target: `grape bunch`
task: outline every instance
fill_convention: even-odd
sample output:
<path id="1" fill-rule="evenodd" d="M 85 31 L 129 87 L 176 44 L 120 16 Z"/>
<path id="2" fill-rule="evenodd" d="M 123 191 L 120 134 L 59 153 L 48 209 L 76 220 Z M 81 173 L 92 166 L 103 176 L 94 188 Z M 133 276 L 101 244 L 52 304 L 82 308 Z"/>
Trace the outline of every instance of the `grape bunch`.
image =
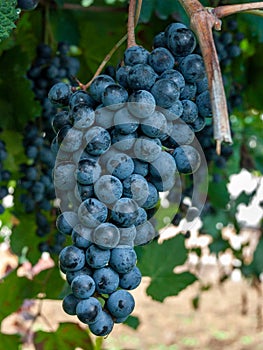
<path id="1" fill-rule="evenodd" d="M 88 325 L 92 333 L 99 336 L 104 336 L 110 333 L 115 323 L 124 322 L 134 309 L 135 302 L 130 292 L 140 284 L 141 274 L 136 264 L 137 258 L 134 246 L 147 244 L 159 235 L 150 221 L 159 207 L 159 193 L 170 190 L 180 182 L 180 174 L 194 176 L 199 171 L 203 159 L 194 134 L 205 126 L 206 118 L 211 116 L 208 104 L 204 109 L 205 96 L 194 101 L 197 91 L 197 86 L 206 77 L 202 56 L 193 53 L 196 47 L 196 39 L 191 30 L 181 23 L 173 23 L 154 40 L 154 49 L 150 52 L 139 46 L 129 47 L 124 54 L 124 65 L 118 68 L 115 75 L 102 74 L 94 78 L 88 91 L 74 89 L 67 83 L 57 83 L 50 90 L 48 96 L 51 102 L 59 108 L 52 120 L 52 126 L 56 134 L 52 144 L 57 151 L 56 162 L 53 172 L 57 198 L 60 202 L 61 213 L 56 220 L 57 230 L 67 236 L 71 236 L 72 244 L 63 248 L 59 255 L 59 265 L 71 289 L 71 293 L 63 299 L 63 308 L 67 314 L 78 316 L 79 320 Z"/>
<path id="2" fill-rule="evenodd" d="M 27 78 L 31 80 L 32 85 L 32 89 L 35 95 L 35 99 L 39 101 L 41 106 L 41 115 L 37 117 L 26 125 L 23 135 L 23 145 L 27 159 L 27 162 L 20 164 L 20 168 L 22 175 L 18 184 L 22 190 L 20 198 L 26 213 L 34 213 L 37 228 L 36 233 L 38 237 L 47 239 L 39 244 L 40 252 L 47 251 L 58 254 L 62 248 L 65 240 L 65 236 L 58 232 L 54 238 L 52 235 L 57 214 L 56 206 L 54 206 L 55 192 L 52 176 L 52 170 L 54 166 L 56 156 L 53 152 L 52 141 L 55 135 L 51 122 L 52 115 L 56 113 L 56 109 L 52 104 L 47 97 L 49 90 L 54 84 L 63 80 L 74 84 L 73 76 L 75 76 L 79 68 L 79 62 L 76 58 L 69 56 L 69 45 L 63 42 L 59 42 L 55 54 L 53 54 L 51 47 L 45 44 L 38 45 L 36 51 L 36 58 L 27 73 Z"/>
<path id="3" fill-rule="evenodd" d="M 8 184 L 9 179 L 10 181 L 11 175 L 10 171 L 5 169 L 4 162 L 7 158 L 7 153 L 6 146 L 4 141 L 0 140 L 0 201 L 2 202 L 3 199 L 9 194 L 8 185 Z M 0 203 L 0 215 L 4 213 L 5 209 L 2 203 Z"/>

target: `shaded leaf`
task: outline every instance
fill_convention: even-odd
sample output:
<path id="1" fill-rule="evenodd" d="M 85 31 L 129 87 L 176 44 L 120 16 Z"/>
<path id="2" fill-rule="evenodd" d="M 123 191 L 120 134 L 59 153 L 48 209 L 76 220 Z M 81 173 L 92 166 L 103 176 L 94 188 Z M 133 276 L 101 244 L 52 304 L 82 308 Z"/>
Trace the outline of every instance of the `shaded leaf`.
<path id="1" fill-rule="evenodd" d="M 21 343 L 21 338 L 19 335 L 15 334 L 6 334 L 0 333 L 0 340 L 1 348 L 4 349 L 13 350 L 17 350 L 19 347 Z"/>
<path id="2" fill-rule="evenodd" d="M 177 266 L 181 265 L 187 260 L 187 250 L 184 244 L 184 236 L 180 234 L 173 238 L 165 241 L 161 244 L 159 244 L 155 241 L 148 246 L 140 247 L 139 252 L 139 260 L 138 264 L 143 276 L 147 276 L 151 277 L 151 282 L 147 290 L 147 294 L 152 296 L 152 298 L 159 301 L 163 301 L 166 297 L 179 294 L 178 293 L 196 280 L 195 276 L 187 272 L 177 274 L 173 273 L 173 269 Z"/>
<path id="3" fill-rule="evenodd" d="M 130 327 L 134 329 L 137 329 L 140 324 L 140 321 L 138 317 L 134 316 L 129 316 L 125 322 L 123 323 Z"/>
<path id="4" fill-rule="evenodd" d="M 52 350 L 56 349 L 71 350 L 77 346 L 86 350 L 94 350 L 93 344 L 88 332 L 86 331 L 78 325 L 73 323 L 61 323 L 56 331 L 57 332 L 49 332 L 39 331 L 35 333 L 34 343 L 36 350 Z"/>

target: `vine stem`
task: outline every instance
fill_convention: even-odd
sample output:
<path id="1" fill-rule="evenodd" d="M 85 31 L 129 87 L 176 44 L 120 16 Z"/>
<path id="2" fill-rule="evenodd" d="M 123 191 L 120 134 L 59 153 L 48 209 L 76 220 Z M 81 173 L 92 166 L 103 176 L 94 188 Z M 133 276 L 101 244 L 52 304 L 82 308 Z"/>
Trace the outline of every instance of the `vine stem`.
<path id="1" fill-rule="evenodd" d="M 220 19 L 229 15 L 241 12 L 248 12 L 263 9 L 263 2 L 219 6 L 215 8 L 206 8 L 201 4 L 199 0 L 178 0 L 190 19 L 190 26 L 197 36 L 204 61 L 207 74 L 209 88 L 213 115 L 214 134 L 214 138 L 216 141 L 216 150 L 219 155 L 221 151 L 221 143 L 224 141 L 232 143 L 231 133 L 225 93 L 224 88 L 221 71 L 212 33 L 212 29 L 221 30 L 221 23 Z"/>
<path id="2" fill-rule="evenodd" d="M 207 74 L 209 88 L 213 115 L 214 138 L 216 141 L 216 150 L 219 155 L 221 151 L 221 143 L 224 141 L 230 143 L 232 143 L 231 133 L 228 114 L 227 105 L 222 76 L 218 57 L 213 38 L 212 30 L 213 28 L 220 30 L 221 26 L 221 22 L 211 11 L 207 9 L 197 0 L 179 0 L 179 1 L 186 12 L 190 19 L 190 24 L 191 28 L 195 33 L 198 39 L 200 47 L 202 53 Z"/>
<path id="3" fill-rule="evenodd" d="M 263 9 L 263 2 L 257 2 L 255 3 L 247 3 L 243 4 L 229 5 L 219 6 L 213 9 L 212 11 L 217 18 L 222 18 L 236 13 L 245 12 L 250 12 L 250 11 Z"/>
<path id="4" fill-rule="evenodd" d="M 136 45 L 135 34 L 135 14 L 136 4 L 136 0 L 130 0 L 129 8 L 128 13 L 127 33 L 128 34 L 127 47 L 128 48 Z"/>

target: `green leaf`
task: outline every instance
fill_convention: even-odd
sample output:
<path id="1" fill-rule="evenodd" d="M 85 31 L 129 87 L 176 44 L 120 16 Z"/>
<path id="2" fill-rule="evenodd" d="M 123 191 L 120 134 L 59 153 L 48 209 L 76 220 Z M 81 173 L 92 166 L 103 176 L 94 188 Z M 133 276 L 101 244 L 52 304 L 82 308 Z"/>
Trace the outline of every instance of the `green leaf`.
<path id="1" fill-rule="evenodd" d="M 27 214 L 21 213 L 20 218 L 21 216 L 21 221 L 13 229 L 12 234 L 10 238 L 11 242 L 10 241 L 12 251 L 17 255 L 20 256 L 22 251 L 26 246 L 28 250 L 27 257 L 31 263 L 36 263 L 40 257 L 41 254 L 38 248 L 38 244 L 41 240 L 36 234 L 37 227 L 36 225 L 35 218 L 34 214 Z M 20 198 L 15 198 L 18 200 Z"/>
<path id="2" fill-rule="evenodd" d="M 46 295 L 46 298 L 52 299 L 56 298 L 57 299 L 62 288 L 65 283 L 60 276 L 57 267 L 43 271 L 39 274 L 32 280 L 22 277 L 17 276 L 17 271 L 15 270 L 9 274 L 1 281 L 0 286 L 0 321 L 10 314 L 16 311 L 22 304 L 25 299 L 36 298 L 39 293 L 42 293 Z"/>
<path id="3" fill-rule="evenodd" d="M 220 238 L 218 239 L 217 239 L 210 244 L 209 247 L 211 253 L 215 253 L 217 254 L 221 252 L 224 252 L 228 247 L 229 249 L 229 243 L 221 238 Z"/>
<path id="4" fill-rule="evenodd" d="M 21 48 L 15 45 L 15 47 L 7 51 L 2 54 L 0 63 L 1 67 L 0 84 L 0 99 L 1 121 L 1 126 L 3 129 L 16 130 L 21 132 L 26 122 L 34 118 L 39 114 L 40 108 L 40 104 L 34 100 L 34 95 L 31 89 L 31 85 L 29 80 L 25 78 L 26 71 L 29 67 L 28 57 L 26 53 L 22 52 Z"/>
<path id="5" fill-rule="evenodd" d="M 0 313 L 0 322 L 7 316 L 17 310 L 22 304 L 25 298 L 30 298 L 36 296 L 36 295 L 31 287 L 32 281 L 22 277 L 17 276 L 16 270 L 14 270 L 1 281 L 0 286 L 0 306 L 1 304 Z"/>
<path id="6" fill-rule="evenodd" d="M 210 201 L 214 208 L 219 208 L 224 209 L 229 201 L 229 193 L 227 189 L 226 183 L 227 182 L 222 180 L 218 183 L 210 183 L 208 193 L 208 197 Z"/>
<path id="7" fill-rule="evenodd" d="M 19 347 L 21 343 L 21 338 L 19 335 L 15 334 L 6 334 L 0 333 L 0 342 L 2 349 L 15 350 L 17 350 Z"/>
<path id="8" fill-rule="evenodd" d="M 133 316 L 129 316 L 125 322 L 123 323 L 130 327 L 136 330 L 140 324 L 140 321 L 138 317 Z"/>
<path id="9" fill-rule="evenodd" d="M 52 350 L 57 349 L 70 350 L 75 349 L 76 345 L 80 348 L 87 350 L 95 350 L 91 339 L 89 333 L 82 328 L 78 325 L 73 323 L 61 323 L 56 331 L 57 332 L 49 332 L 39 331 L 35 333 L 34 343 L 36 350 Z"/>
<path id="10" fill-rule="evenodd" d="M 155 6 L 155 0 L 145 0 L 142 2 L 142 6 L 140 15 L 139 22 L 144 23 L 148 23 L 150 20 L 154 10 Z"/>
<path id="11" fill-rule="evenodd" d="M 177 295 L 188 286 L 198 279 L 192 274 L 188 272 L 184 272 L 179 274 L 175 274 L 172 272 L 158 276 L 152 277 L 151 283 L 147 289 L 147 294 L 151 296 L 155 300 L 162 302 L 165 298 L 169 296 L 173 296 Z"/>
<path id="12" fill-rule="evenodd" d="M 155 241 L 146 247 L 140 247 L 139 252 L 139 260 L 138 264 L 143 276 L 147 276 L 151 277 L 151 282 L 147 289 L 147 294 L 152 296 L 152 298 L 159 301 L 163 301 L 166 297 L 179 294 L 178 293 L 196 280 L 195 276 L 187 272 L 176 274 L 173 271 L 174 267 L 181 265 L 187 260 L 187 251 L 184 244 L 184 236 L 180 234 L 173 238 L 165 241 L 161 244 L 159 244 Z"/>
<path id="13" fill-rule="evenodd" d="M 18 18 L 19 16 L 19 12 L 16 8 L 17 2 L 16 0 L 0 0 L 0 42 L 8 37 L 13 29 L 16 27 L 15 22 Z"/>
<path id="14" fill-rule="evenodd" d="M 227 212 L 222 210 L 219 210 L 214 213 L 210 214 L 208 214 L 202 218 L 203 223 L 202 230 L 203 233 L 210 235 L 214 238 L 219 238 L 220 236 L 220 230 L 221 228 L 217 226 L 221 223 L 224 227 L 225 226 L 229 223 L 229 220 Z"/>
<path id="15" fill-rule="evenodd" d="M 156 11 L 159 17 L 164 20 L 168 18 L 171 14 L 175 12 L 177 8 L 176 1 L 172 0 L 167 0 L 165 1 L 161 0 L 157 0 L 156 7 Z"/>

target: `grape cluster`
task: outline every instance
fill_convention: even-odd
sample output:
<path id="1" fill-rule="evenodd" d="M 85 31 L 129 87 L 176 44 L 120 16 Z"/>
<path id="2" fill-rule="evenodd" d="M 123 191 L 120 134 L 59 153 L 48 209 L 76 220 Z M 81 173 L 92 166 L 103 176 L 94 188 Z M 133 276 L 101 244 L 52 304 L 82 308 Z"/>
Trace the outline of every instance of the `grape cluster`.
<path id="1" fill-rule="evenodd" d="M 7 153 L 6 146 L 4 141 L 0 140 L 0 201 L 2 201 L 4 197 L 6 197 L 9 193 L 8 186 L 8 181 L 10 180 L 11 176 L 11 175 L 10 171 L 5 169 L 4 162 L 7 158 Z M 0 205 L 0 214 L 3 214 L 5 209 L 1 202 Z"/>
<path id="2" fill-rule="evenodd" d="M 38 45 L 36 52 L 36 58 L 27 73 L 27 78 L 31 80 L 32 88 L 36 99 L 41 103 L 41 115 L 26 125 L 23 135 L 23 145 L 27 158 L 27 162 L 20 164 L 20 170 L 23 175 L 20 179 L 19 184 L 23 191 L 20 198 L 26 213 L 34 213 L 37 227 L 36 232 L 37 236 L 42 237 L 46 237 L 46 241 L 40 243 L 39 247 L 40 251 L 48 251 L 54 253 L 58 253 L 62 248 L 65 239 L 64 235 L 57 233 L 53 239 L 52 234 L 52 229 L 57 214 L 54 210 L 55 191 L 52 176 L 52 170 L 54 166 L 56 156 L 53 152 L 52 141 L 55 135 L 54 131 L 51 125 L 51 117 L 56 113 L 56 109 L 49 100 L 47 96 L 50 89 L 54 84 L 63 80 L 74 84 L 74 78 L 79 68 L 79 62 L 76 58 L 69 56 L 69 46 L 61 41 L 58 45 L 56 53 L 53 54 L 51 47 L 45 44 Z M 53 220 L 48 218 L 53 216 Z"/>
<path id="3" fill-rule="evenodd" d="M 77 316 L 96 335 L 104 336 L 110 333 L 115 323 L 123 322 L 134 309 L 134 299 L 129 291 L 137 287 L 141 280 L 141 274 L 136 265 L 137 258 L 134 246 L 147 244 L 158 236 L 150 220 L 158 209 L 160 192 L 168 191 L 173 188 L 180 174 L 188 175 L 196 173 L 201 165 L 201 157 L 195 143 L 195 133 L 204 128 L 209 106 L 204 110 L 203 102 L 205 98 L 196 98 L 197 86 L 205 77 L 204 63 L 201 56 L 193 53 L 196 46 L 196 40 L 191 30 L 181 23 L 174 23 L 166 28 L 165 32 L 154 40 L 154 49 L 150 52 L 139 46 L 129 47 L 124 54 L 124 65 L 118 68 L 115 75 L 102 74 L 93 79 L 88 92 L 74 89 L 67 83 L 57 83 L 50 90 L 48 95 L 51 102 L 58 106 L 57 114 L 52 118 L 52 126 L 56 134 L 52 144 L 57 150 L 56 164 L 53 172 L 57 198 L 60 200 L 61 214 L 57 217 L 57 230 L 67 236 L 71 236 L 72 244 L 66 247 L 60 252 L 59 261 L 61 271 L 65 273 L 72 292 L 63 299 L 63 308 L 68 314 Z"/>

